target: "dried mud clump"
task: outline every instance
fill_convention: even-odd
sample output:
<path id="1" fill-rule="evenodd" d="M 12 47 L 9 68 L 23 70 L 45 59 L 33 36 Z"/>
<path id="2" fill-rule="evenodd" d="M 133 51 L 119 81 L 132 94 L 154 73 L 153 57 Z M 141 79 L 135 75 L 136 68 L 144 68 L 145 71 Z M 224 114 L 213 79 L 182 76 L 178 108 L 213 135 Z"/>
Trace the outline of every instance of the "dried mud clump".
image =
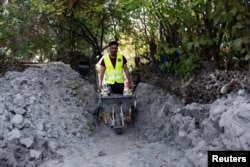
<path id="1" fill-rule="evenodd" d="M 236 92 L 240 90 L 245 91 L 249 93 L 249 86 L 248 86 L 250 82 L 249 74 L 247 72 L 233 71 L 223 72 L 225 71 L 217 71 L 211 73 L 207 75 L 203 75 L 201 74 L 193 78 L 187 85 L 183 84 L 180 88 L 181 92 L 181 94 L 185 103 L 189 103 L 196 102 L 204 104 L 211 103 L 215 101 L 217 99 L 227 95 L 227 94 L 232 92 Z"/>
<path id="2" fill-rule="evenodd" d="M 172 94 L 176 95 L 182 99 L 185 104 L 189 104 L 195 102 L 205 104 L 214 102 L 217 99 L 227 95 L 227 94 L 232 92 L 236 92 L 240 90 L 250 93 L 250 87 L 249 89 L 250 79 L 249 72 L 245 71 L 226 71 L 228 72 L 216 70 L 216 71 L 211 70 L 207 71 L 204 70 L 194 76 L 187 81 L 185 81 L 172 75 L 166 73 L 166 74 L 155 73 L 151 70 L 141 69 L 137 71 L 140 73 L 141 81 L 142 82 L 151 84 L 166 90 Z"/>
<path id="3" fill-rule="evenodd" d="M 70 68 L 70 66 L 60 62 L 47 64 L 44 68 L 27 68 L 22 72 L 13 71 L 5 73 L 4 77 L 0 77 L 0 153 L 0 167 L 33 167 L 37 166 L 48 159 L 54 158 L 61 158 L 54 151 L 61 148 L 68 147 L 74 147 L 80 142 L 84 142 L 91 132 L 92 111 L 96 108 L 96 93 L 93 86 L 88 82 L 80 77 L 79 73 Z"/>

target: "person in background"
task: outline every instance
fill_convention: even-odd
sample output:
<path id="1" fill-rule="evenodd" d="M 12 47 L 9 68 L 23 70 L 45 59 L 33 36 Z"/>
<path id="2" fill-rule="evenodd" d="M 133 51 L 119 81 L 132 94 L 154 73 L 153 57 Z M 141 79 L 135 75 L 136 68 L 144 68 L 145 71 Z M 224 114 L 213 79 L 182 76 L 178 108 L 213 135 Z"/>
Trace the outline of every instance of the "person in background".
<path id="1" fill-rule="evenodd" d="M 99 75 L 98 90 L 101 91 L 102 87 L 103 80 L 105 77 L 105 82 L 107 85 L 107 93 L 108 95 L 113 94 L 119 94 L 123 95 L 124 89 L 124 83 L 126 78 L 126 85 L 130 90 L 131 86 L 130 75 L 128 66 L 127 65 L 127 59 L 122 54 L 118 53 L 118 46 L 119 46 L 118 42 L 114 41 L 113 41 L 109 43 L 109 55 L 104 55 L 100 65 Z"/>

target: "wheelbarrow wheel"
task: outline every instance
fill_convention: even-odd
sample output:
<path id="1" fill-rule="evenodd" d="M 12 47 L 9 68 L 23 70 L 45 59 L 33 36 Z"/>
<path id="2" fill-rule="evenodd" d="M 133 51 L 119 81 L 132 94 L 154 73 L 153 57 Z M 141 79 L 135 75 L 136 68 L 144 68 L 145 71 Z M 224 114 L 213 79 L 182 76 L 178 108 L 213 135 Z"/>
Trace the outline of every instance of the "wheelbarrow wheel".
<path id="1" fill-rule="evenodd" d="M 122 132 L 122 128 L 117 128 L 116 127 L 115 132 L 117 135 L 121 135 L 123 131 Z"/>

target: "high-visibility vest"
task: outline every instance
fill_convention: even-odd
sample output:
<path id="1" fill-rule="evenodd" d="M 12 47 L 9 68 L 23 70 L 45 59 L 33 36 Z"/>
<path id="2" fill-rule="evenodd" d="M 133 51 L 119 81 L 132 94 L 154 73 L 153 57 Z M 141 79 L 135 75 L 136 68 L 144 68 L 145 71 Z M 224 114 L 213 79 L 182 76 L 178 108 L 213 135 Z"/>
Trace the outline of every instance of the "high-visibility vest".
<path id="1" fill-rule="evenodd" d="M 118 53 L 117 52 L 116 63 L 115 67 L 113 67 L 113 65 L 110 59 L 109 55 L 105 55 L 104 58 L 104 62 L 106 67 L 105 72 L 105 82 L 108 84 L 114 84 L 115 82 L 118 83 L 124 83 L 124 79 L 123 64 L 123 58 L 122 54 Z"/>

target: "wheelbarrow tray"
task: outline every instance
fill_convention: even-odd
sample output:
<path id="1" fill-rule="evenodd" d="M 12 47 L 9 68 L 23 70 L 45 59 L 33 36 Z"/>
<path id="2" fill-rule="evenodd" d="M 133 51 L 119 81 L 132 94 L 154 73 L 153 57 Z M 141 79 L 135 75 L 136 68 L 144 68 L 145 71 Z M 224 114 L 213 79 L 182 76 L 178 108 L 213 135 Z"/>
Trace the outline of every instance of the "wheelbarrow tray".
<path id="1" fill-rule="evenodd" d="M 113 105 L 119 105 L 119 106 L 121 105 L 124 112 L 128 112 L 130 107 L 133 105 L 134 100 L 134 96 L 132 95 L 113 95 L 111 96 L 104 96 L 100 97 L 102 107 L 103 107 L 106 112 L 111 112 L 112 110 Z"/>

